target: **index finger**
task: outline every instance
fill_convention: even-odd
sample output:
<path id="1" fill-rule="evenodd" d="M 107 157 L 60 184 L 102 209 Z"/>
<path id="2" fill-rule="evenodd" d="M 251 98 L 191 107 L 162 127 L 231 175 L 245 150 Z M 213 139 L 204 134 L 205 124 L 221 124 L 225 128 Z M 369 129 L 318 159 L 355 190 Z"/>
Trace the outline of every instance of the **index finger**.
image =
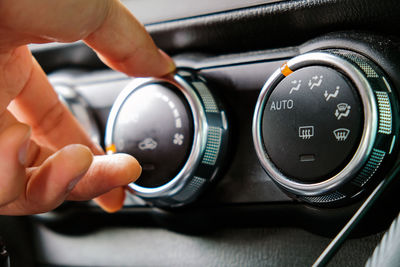
<path id="1" fill-rule="evenodd" d="M 0 39 L 0 50 L 9 49 L 32 42 L 39 43 L 56 41 L 63 42 L 72 42 L 82 39 L 99 54 L 101 59 L 111 67 L 132 76 L 161 76 L 174 70 L 175 66 L 170 58 L 157 48 L 142 24 L 138 22 L 126 7 L 118 0 L 61 0 L 57 1 L 51 0 L 1 0 L 0 5 L 0 34 L 9 32 L 6 38 Z"/>

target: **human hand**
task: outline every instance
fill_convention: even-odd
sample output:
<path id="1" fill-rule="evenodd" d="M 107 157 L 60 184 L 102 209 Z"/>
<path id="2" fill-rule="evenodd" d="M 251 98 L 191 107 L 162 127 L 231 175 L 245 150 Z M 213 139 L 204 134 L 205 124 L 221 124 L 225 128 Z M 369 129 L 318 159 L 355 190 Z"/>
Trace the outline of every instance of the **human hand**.
<path id="1" fill-rule="evenodd" d="M 137 179 L 141 171 L 140 165 L 132 156 L 122 154 L 95 156 L 103 154 L 102 150 L 92 142 L 68 110 L 62 105 L 39 64 L 35 61 L 26 45 L 30 43 L 67 42 L 82 40 L 95 51 L 104 62 L 112 68 L 132 76 L 160 76 L 173 71 L 175 67 L 171 59 L 157 48 L 143 27 L 118 0 L 0 0 L 0 214 L 10 214 L 15 215 L 45 212 L 55 208 L 65 200 L 88 200 L 100 195 L 96 200 L 106 211 L 112 212 L 121 209 L 125 194 L 123 186 Z"/>

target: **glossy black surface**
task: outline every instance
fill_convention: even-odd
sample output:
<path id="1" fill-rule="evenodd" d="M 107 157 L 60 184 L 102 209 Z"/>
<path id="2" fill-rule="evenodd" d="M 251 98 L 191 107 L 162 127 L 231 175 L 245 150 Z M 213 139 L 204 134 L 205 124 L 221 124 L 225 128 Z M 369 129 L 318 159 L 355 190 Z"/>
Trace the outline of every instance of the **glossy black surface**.
<path id="1" fill-rule="evenodd" d="M 362 105 L 357 92 L 351 84 L 343 75 L 328 67 L 314 66 L 300 69 L 286 77 L 274 88 L 267 101 L 264 109 L 262 123 L 263 140 L 267 155 L 280 171 L 289 178 L 305 182 L 319 182 L 329 178 L 338 172 L 346 165 L 358 146 L 363 126 L 363 118 Z"/>
<path id="2" fill-rule="evenodd" d="M 144 187 L 153 188 L 161 186 L 167 183 L 175 177 L 185 163 L 190 152 L 193 139 L 193 121 L 190 109 L 182 94 L 175 88 L 171 84 L 151 84 L 143 86 L 132 92 L 125 100 L 121 106 L 116 117 L 113 134 L 112 138 L 116 147 L 117 152 L 127 153 L 135 156 L 142 166 L 142 176 L 134 183 Z"/>

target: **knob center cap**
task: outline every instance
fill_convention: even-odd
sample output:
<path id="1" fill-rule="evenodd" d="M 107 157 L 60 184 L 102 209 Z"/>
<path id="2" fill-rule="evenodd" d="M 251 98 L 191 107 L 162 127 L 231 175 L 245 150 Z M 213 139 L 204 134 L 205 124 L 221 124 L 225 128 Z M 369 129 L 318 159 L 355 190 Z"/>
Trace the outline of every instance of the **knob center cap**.
<path id="1" fill-rule="evenodd" d="M 347 163 L 357 148 L 363 129 L 363 119 L 362 104 L 356 91 L 348 80 L 335 70 L 328 67 L 313 66 L 300 69 L 285 78 L 277 85 L 267 101 L 264 109 L 262 123 L 262 134 L 265 147 L 272 162 L 288 177 L 295 180 L 306 182 L 319 182 L 338 173 Z"/>
<path id="2" fill-rule="evenodd" d="M 140 178 L 135 183 L 140 186 L 150 188 L 155 188 L 164 185 L 177 175 L 184 165 L 191 150 L 193 138 L 193 121 L 190 109 L 182 94 L 171 85 L 164 83 L 150 84 L 140 87 L 132 92 L 120 107 L 115 123 L 113 134 L 117 151 L 134 155 L 137 160 L 141 163 L 143 170 Z"/>

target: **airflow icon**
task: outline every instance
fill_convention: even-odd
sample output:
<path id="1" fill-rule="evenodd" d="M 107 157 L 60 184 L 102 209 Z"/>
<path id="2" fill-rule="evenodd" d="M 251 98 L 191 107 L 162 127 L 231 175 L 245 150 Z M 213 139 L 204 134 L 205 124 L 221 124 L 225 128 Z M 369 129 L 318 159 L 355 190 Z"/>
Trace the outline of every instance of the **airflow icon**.
<path id="1" fill-rule="evenodd" d="M 337 140 L 338 141 L 344 141 L 348 138 L 350 131 L 349 129 L 343 128 L 339 128 L 335 130 L 334 129 L 333 133 L 335 137 Z"/>
<path id="2" fill-rule="evenodd" d="M 177 145 L 181 146 L 183 143 L 184 135 L 182 134 L 177 133 L 174 135 L 173 142 L 176 146 Z"/>

